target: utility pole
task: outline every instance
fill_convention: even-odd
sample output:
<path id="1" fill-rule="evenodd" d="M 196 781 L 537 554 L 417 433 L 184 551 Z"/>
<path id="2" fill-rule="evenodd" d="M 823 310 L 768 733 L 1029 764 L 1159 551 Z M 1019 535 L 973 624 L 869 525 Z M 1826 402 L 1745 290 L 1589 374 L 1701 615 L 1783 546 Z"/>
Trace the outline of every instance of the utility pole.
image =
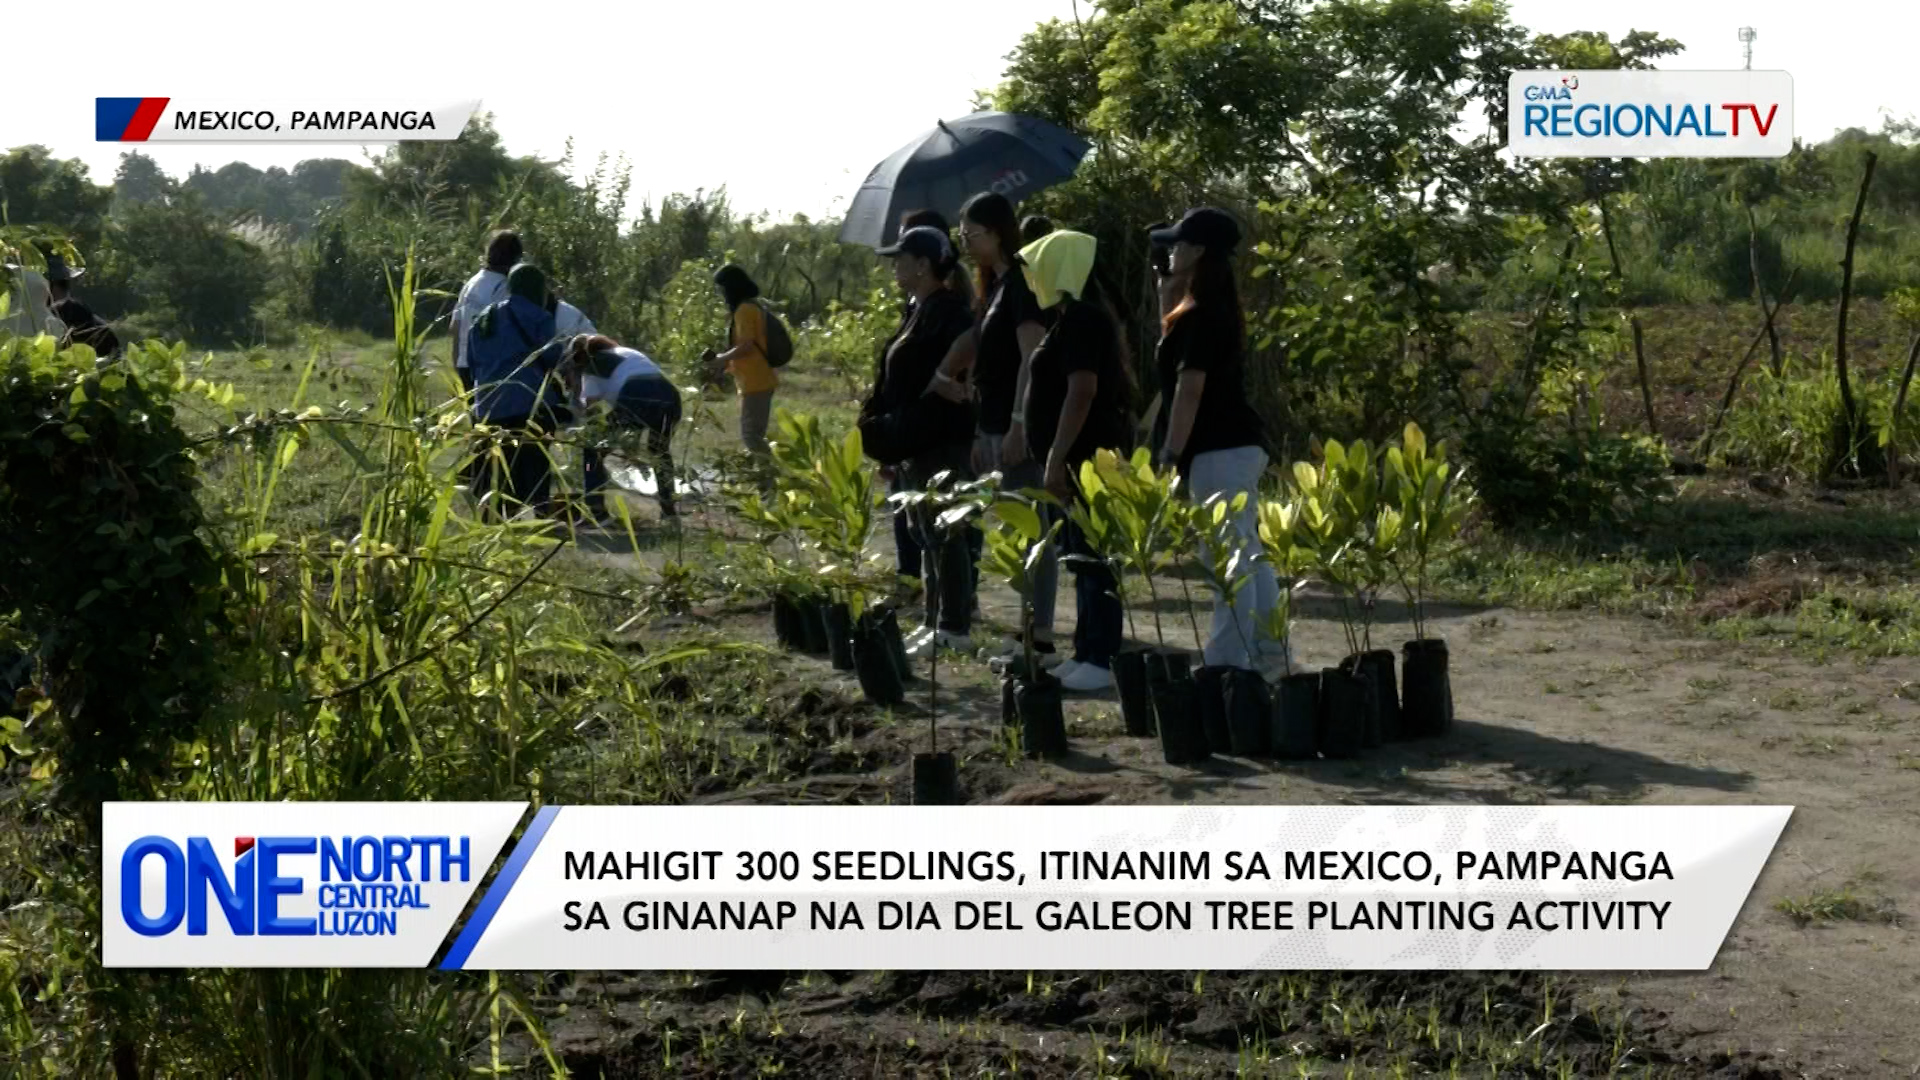
<path id="1" fill-rule="evenodd" d="M 1738 38 L 1743 44 L 1745 68 L 1751 71 L 1753 51 L 1753 42 L 1757 36 L 1756 30 L 1751 27 L 1743 27 L 1738 30 Z"/>

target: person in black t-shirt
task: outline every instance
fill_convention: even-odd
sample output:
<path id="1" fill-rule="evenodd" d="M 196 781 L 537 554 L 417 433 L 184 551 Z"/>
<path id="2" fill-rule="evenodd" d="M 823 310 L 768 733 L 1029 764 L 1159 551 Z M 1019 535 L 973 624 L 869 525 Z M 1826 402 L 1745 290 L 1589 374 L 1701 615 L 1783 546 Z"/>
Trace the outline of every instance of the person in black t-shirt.
<path id="1" fill-rule="evenodd" d="M 939 369 L 956 339 L 970 330 L 972 319 L 966 300 L 947 284 L 958 259 L 945 235 L 936 229 L 919 227 L 907 230 L 896 244 L 880 250 L 879 255 L 893 259 L 896 283 L 914 299 L 911 313 L 884 349 L 876 384 L 862 413 L 889 418 L 884 427 L 898 443 L 881 460 L 900 460 L 895 467 L 902 490 L 925 490 L 934 477 L 947 472 L 950 483 L 967 480 L 974 420 L 970 403 L 952 401 L 935 389 L 944 377 Z M 938 648 L 972 651 L 970 634 L 975 585 L 966 528 L 942 534 L 931 509 L 922 505 L 909 516 L 909 525 L 924 556 L 926 623 L 909 636 L 908 655 L 923 656 Z"/>
<path id="2" fill-rule="evenodd" d="M 1099 290 L 1093 268 L 1097 246 L 1093 236 L 1058 230 L 1022 250 L 1028 280 L 1039 304 L 1053 315 L 1050 328 L 1033 353 L 1022 405 L 1030 454 L 1043 463 L 1043 484 L 1050 493 L 1066 502 L 1078 498 L 1078 468 L 1103 448 L 1124 453 L 1129 443 L 1131 385 L 1122 332 Z M 1101 561 L 1075 567 L 1077 616 L 1073 658 L 1055 670 L 1065 690 L 1096 691 L 1112 686 L 1111 662 L 1122 643 L 1122 611 L 1113 572 Z M 1074 554 L 1093 556 L 1089 543 L 1069 519 L 1062 528 L 1066 548 Z"/>
<path id="3" fill-rule="evenodd" d="M 922 575 L 922 554 L 904 515 L 894 514 L 893 529 L 896 546 L 898 575 L 918 581 Z M 936 388 L 951 401 L 960 402 L 967 400 L 966 388 L 957 378 L 965 374 L 962 359 L 971 362 L 972 335 L 963 335 L 956 340 L 941 370 L 957 377 L 951 382 L 940 382 Z M 945 217 L 935 210 L 919 209 L 903 213 L 899 229 L 901 233 L 923 226 L 936 229 L 952 243 L 950 227 Z M 978 565 L 984 537 L 978 529 L 969 529 L 968 534 L 969 549 L 974 563 L 973 578 L 976 588 L 975 617 L 979 614 L 977 605 Z M 970 288 L 966 275 L 957 265 L 945 280 L 948 286 L 971 302 Z M 882 469 L 880 476 L 894 494 L 902 490 L 895 469 Z M 902 299 L 902 319 L 912 313 L 913 297 L 909 294 Z"/>
<path id="4" fill-rule="evenodd" d="M 1012 203 L 1000 194 L 988 192 L 973 197 L 961 210 L 960 242 L 976 266 L 975 324 L 972 332 L 959 340 L 943 369 L 950 374 L 969 373 L 977 409 L 976 433 L 970 461 L 977 476 L 1000 471 L 1004 488 L 1036 488 L 1042 485 L 1041 465 L 1028 451 L 1024 419 L 1015 408 L 1028 378 L 1028 362 L 1046 330 L 1045 319 L 1021 268 L 1019 228 Z M 1050 544 L 1036 570 L 1032 644 L 1043 666 L 1050 667 L 1058 659 L 1052 641 L 1058 570 L 1057 554 Z M 1018 634 L 1003 641 L 993 659 L 1002 667 L 1025 652 Z"/>
<path id="5" fill-rule="evenodd" d="M 1152 243 L 1169 246 L 1172 284 L 1185 295 L 1163 321 L 1163 333 L 1155 357 L 1162 402 L 1154 430 L 1159 463 L 1177 465 L 1192 503 L 1200 505 L 1216 495 L 1230 500 L 1243 492 L 1249 501 L 1233 521 L 1249 556 L 1258 552 L 1257 509 L 1258 483 L 1269 462 L 1261 419 L 1248 400 L 1245 376 L 1245 327 L 1230 259 L 1241 238 L 1238 224 L 1220 209 L 1201 208 L 1190 211 L 1176 226 L 1150 233 Z M 1272 567 L 1260 560 L 1233 605 L 1217 600 L 1204 653 L 1207 665 L 1252 668 L 1259 652 L 1280 649 L 1259 640 L 1265 615 L 1278 603 L 1278 582 Z"/>

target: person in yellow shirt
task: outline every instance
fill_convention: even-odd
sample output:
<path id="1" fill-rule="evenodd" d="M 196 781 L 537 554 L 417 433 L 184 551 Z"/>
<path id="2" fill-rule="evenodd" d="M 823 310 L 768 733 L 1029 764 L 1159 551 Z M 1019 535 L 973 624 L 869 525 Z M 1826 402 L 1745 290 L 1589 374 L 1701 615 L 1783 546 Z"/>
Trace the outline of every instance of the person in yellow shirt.
<path id="1" fill-rule="evenodd" d="M 767 332 L 763 310 L 755 301 L 761 292 L 749 274 L 738 265 L 728 264 L 715 273 L 714 279 L 729 310 L 729 347 L 724 353 L 708 353 L 713 376 L 723 371 L 733 376 L 740 404 L 739 427 L 741 441 L 750 454 L 763 459 L 769 453 L 767 439 L 773 396 L 779 381 L 767 358 Z"/>

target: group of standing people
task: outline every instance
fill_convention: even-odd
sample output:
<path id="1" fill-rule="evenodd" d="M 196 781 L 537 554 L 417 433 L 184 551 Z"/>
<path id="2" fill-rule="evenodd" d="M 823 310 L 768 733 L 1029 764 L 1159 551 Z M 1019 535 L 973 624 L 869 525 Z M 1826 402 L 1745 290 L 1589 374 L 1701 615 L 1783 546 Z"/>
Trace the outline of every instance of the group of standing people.
<path id="1" fill-rule="evenodd" d="M 599 332 L 583 312 L 563 300 L 540 267 L 526 260 L 520 235 L 504 229 L 489 238 L 484 267 L 464 284 L 451 317 L 454 365 L 475 420 L 506 433 L 497 458 L 490 450 L 474 457 L 467 474 L 472 494 L 487 513 L 504 516 L 522 508 L 544 517 L 554 513 L 552 437 L 588 408 L 604 403 L 612 426 L 641 435 L 654 471 L 662 517 L 674 517 L 676 487 L 670 450 L 672 433 L 683 412 L 679 391 L 650 357 Z M 609 479 L 604 449 L 590 445 L 582 450 L 586 513 L 598 524 L 609 520 L 603 493 Z"/>
<path id="2" fill-rule="evenodd" d="M 464 284 L 451 317 L 454 365 L 475 420 L 507 433 L 497 462 L 490 453 L 475 457 L 467 475 L 471 490 L 484 507 L 529 507 L 542 517 L 552 514 L 552 436 L 597 402 L 607 404 L 611 426 L 643 437 L 663 518 L 677 517 L 672 436 L 684 413 L 680 392 L 652 358 L 599 332 L 585 313 L 563 299 L 539 267 L 525 260 L 524 244 L 517 232 L 501 230 L 490 237 L 483 267 Z M 777 375 L 770 354 L 769 314 L 759 302 L 760 289 L 745 269 L 730 263 L 715 273 L 713 281 L 728 310 L 728 343 L 725 352 L 708 349 L 703 358 L 709 378 L 732 375 L 739 396 L 739 434 L 748 453 L 764 460 Z M 597 524 L 609 523 L 604 491 L 610 481 L 604 448 L 589 446 L 582 449 L 586 513 Z"/>
<path id="3" fill-rule="evenodd" d="M 901 323 L 882 349 L 859 422 L 864 445 L 895 492 L 922 491 L 997 472 L 1006 488 L 1042 488 L 1068 507 L 1078 498 L 1079 467 L 1103 449 L 1129 455 L 1144 434 L 1158 464 L 1176 469 L 1192 502 L 1248 496 L 1233 525 L 1248 555 L 1258 550 L 1256 490 L 1270 458 L 1262 421 L 1249 402 L 1245 377 L 1246 329 L 1232 266 L 1242 235 L 1231 215 L 1203 207 L 1148 232 L 1161 311 L 1153 404 L 1140 411 L 1121 298 L 1101 268 L 1096 238 L 1035 217 L 1022 222 L 1005 196 L 983 192 L 962 206 L 958 234 L 934 211 L 905 215 L 897 241 L 882 249 L 905 300 Z M 482 459 L 472 484 L 483 501 L 490 490 L 546 513 L 552 468 L 545 443 L 581 407 L 607 402 L 615 425 L 642 431 L 656 468 L 663 516 L 673 515 L 672 434 L 683 410 L 679 392 L 649 357 L 602 334 L 526 260 L 518 235 L 501 231 L 490 240 L 485 266 L 463 289 L 453 317 L 456 365 L 476 419 L 508 433 L 501 470 Z M 996 665 L 1016 665 L 1030 648 L 1068 691 L 1092 692 L 1112 686 L 1111 662 L 1123 643 L 1123 614 L 1114 573 L 1101 559 L 1074 559 L 1076 622 L 1069 657 L 1053 641 L 1060 553 L 1050 543 L 1036 566 L 1032 624 L 993 649 Z M 974 649 L 980 533 L 970 526 L 942 530 L 932 503 L 894 517 L 901 573 L 923 583 L 925 622 L 907 637 L 909 654 Z M 708 376 L 732 375 L 738 396 L 740 439 L 750 454 L 764 457 L 777 379 L 759 287 L 743 268 L 729 263 L 713 279 L 728 309 L 727 345 L 702 355 Z M 1233 601 L 1217 599 L 1203 652 L 1208 665 L 1250 668 L 1285 648 L 1263 639 L 1264 615 L 1279 602 L 1273 569 L 1256 561 L 1252 579 Z M 584 478 L 593 515 L 604 520 L 605 465 L 600 450 L 587 450 Z M 1047 510 L 1065 554 L 1095 555 L 1069 515 Z"/>
<path id="4" fill-rule="evenodd" d="M 958 246 L 943 219 L 924 211 L 905 217 L 898 241 L 883 250 L 909 306 L 883 352 L 860 420 L 866 446 L 898 491 L 918 491 L 995 471 L 1008 488 L 1043 488 L 1067 506 L 1078 498 L 1078 469 L 1102 449 L 1128 454 L 1137 442 L 1136 394 L 1120 298 L 1098 265 L 1096 238 L 1032 219 L 1022 224 L 1005 196 L 983 192 L 961 208 Z M 1257 551 L 1256 487 L 1268 461 L 1264 430 L 1245 393 L 1245 327 L 1231 265 L 1241 237 L 1236 222 L 1222 211 L 1202 207 L 1149 233 L 1163 316 L 1154 367 L 1158 389 L 1150 438 L 1157 462 L 1177 469 L 1193 501 L 1248 494 L 1247 506 L 1233 520 L 1242 544 Z M 1061 656 L 1052 639 L 1060 553 L 1049 549 L 1037 565 L 1032 626 L 999 644 L 995 662 L 1015 665 L 1030 647 L 1068 691 L 1097 691 L 1112 686 L 1111 661 L 1123 642 L 1123 615 L 1113 572 L 1097 559 L 1074 559 L 1076 620 L 1071 657 Z M 896 519 L 902 573 L 924 579 L 925 623 L 907 636 L 913 656 L 944 648 L 971 651 L 977 587 L 977 532 L 970 528 L 942 529 L 930 503 Z M 1277 577 L 1262 563 L 1235 603 L 1217 602 L 1205 650 L 1207 664 L 1248 668 L 1282 646 L 1260 641 L 1264 614 L 1278 602 Z M 1068 554 L 1095 554 L 1071 519 L 1060 515 L 1060 541 Z M 971 282 L 960 270 L 962 250 L 975 268 Z"/>

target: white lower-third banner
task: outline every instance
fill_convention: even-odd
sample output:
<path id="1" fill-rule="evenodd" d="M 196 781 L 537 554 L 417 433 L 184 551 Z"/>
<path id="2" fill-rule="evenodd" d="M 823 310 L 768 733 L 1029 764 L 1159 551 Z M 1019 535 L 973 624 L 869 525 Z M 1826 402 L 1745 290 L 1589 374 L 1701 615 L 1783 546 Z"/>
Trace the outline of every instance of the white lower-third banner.
<path id="1" fill-rule="evenodd" d="M 144 968 L 421 968 L 430 964 L 526 811 L 526 803 L 203 803 L 108 803 L 103 806 L 102 944 L 104 966 Z"/>
<path id="2" fill-rule="evenodd" d="M 1401 969 L 1698 970 L 1709 967 L 1791 814 L 1792 807 L 550 807 L 540 810 L 442 961 L 445 968 L 514 970 L 835 969 L 1112 970 Z"/>

